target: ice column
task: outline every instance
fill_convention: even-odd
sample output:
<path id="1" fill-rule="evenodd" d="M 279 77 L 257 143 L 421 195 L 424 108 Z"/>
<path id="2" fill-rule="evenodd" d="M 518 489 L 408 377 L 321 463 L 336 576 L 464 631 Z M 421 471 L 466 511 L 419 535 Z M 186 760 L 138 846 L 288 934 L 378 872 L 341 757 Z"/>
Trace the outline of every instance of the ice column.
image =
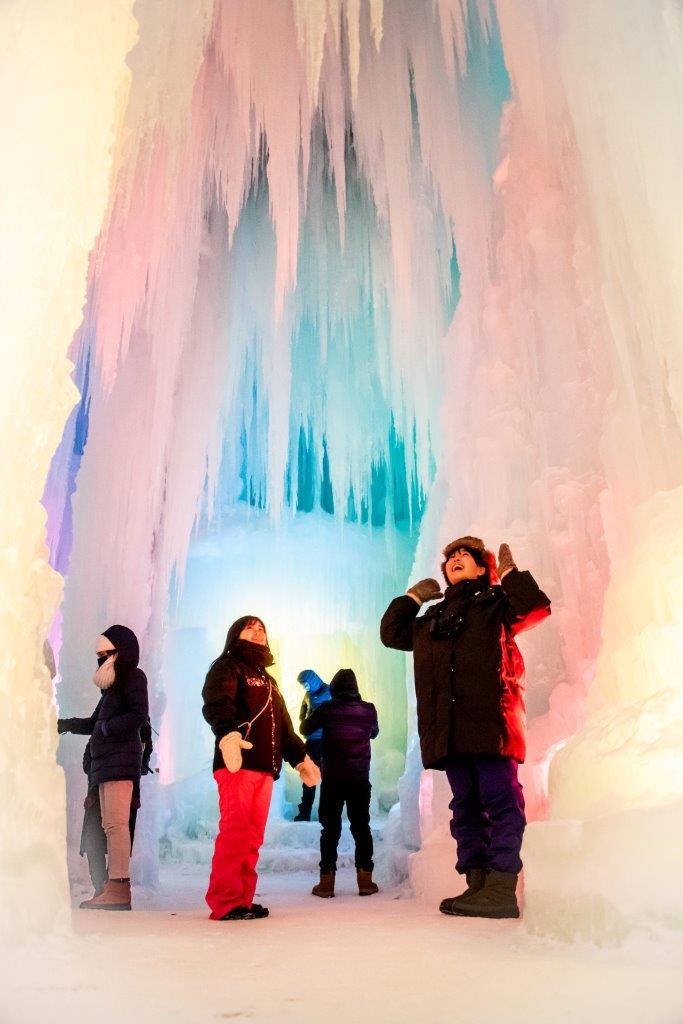
<path id="1" fill-rule="evenodd" d="M 630 0 L 624 3 L 555 5 L 558 69 L 563 81 L 582 164 L 583 186 L 593 223 L 609 332 L 604 336 L 614 382 L 599 441 L 607 484 L 601 503 L 611 568 L 602 624 L 602 642 L 585 725 L 555 757 L 550 770 L 550 822 L 531 831 L 528 843 L 528 919 L 533 928 L 568 937 L 583 935 L 605 941 L 617 939 L 636 926 L 682 925 L 683 893 L 676 856 L 683 834 L 683 690 L 680 667 L 683 650 L 683 617 L 679 595 L 683 558 L 683 235 L 681 231 L 679 178 L 683 151 L 680 111 L 683 100 L 683 20 L 679 4 Z"/>
<path id="2" fill-rule="evenodd" d="M 15 1 L 3 4 L 0 13 L 0 115 L 5 136 L 0 166 L 0 229 L 5 257 L 0 283 L 3 326 L 0 341 L 0 433 L 4 442 L 0 466 L 0 770 L 0 941 L 27 938 L 67 926 L 69 901 L 66 871 L 64 777 L 55 760 L 56 730 L 51 681 L 43 646 L 61 594 L 61 578 L 48 567 L 45 539 L 45 511 L 40 502 L 51 457 L 61 437 L 65 420 L 77 397 L 66 355 L 84 303 L 88 254 L 105 209 L 114 125 L 129 75 L 123 60 L 134 39 L 133 0 L 111 0 L 97 5 L 85 0 L 39 4 Z"/>

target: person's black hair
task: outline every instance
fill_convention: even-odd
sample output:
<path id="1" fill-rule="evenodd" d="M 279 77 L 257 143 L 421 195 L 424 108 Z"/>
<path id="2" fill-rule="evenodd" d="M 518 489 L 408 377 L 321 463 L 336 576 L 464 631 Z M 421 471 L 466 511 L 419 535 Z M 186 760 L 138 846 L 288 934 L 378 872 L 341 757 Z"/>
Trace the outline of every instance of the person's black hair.
<path id="1" fill-rule="evenodd" d="M 240 634 L 244 628 L 252 623 L 257 622 L 261 624 L 266 632 L 266 641 L 267 639 L 267 633 L 265 625 L 260 617 L 253 615 L 246 615 L 235 620 L 228 630 L 223 650 L 212 663 L 210 667 L 211 669 L 230 654 L 231 647 L 239 638 Z"/>

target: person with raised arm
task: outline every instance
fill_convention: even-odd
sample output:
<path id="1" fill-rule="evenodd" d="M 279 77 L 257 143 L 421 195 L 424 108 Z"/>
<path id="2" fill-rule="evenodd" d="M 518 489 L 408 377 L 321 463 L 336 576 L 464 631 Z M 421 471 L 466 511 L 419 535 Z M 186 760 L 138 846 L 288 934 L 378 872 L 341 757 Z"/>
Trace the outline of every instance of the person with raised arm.
<path id="1" fill-rule="evenodd" d="M 418 730 L 424 767 L 445 771 L 453 794 L 451 832 L 457 844 L 457 871 L 466 876 L 467 888 L 463 894 L 442 900 L 439 910 L 448 915 L 499 918 L 519 918 L 516 887 L 522 864 L 520 853 L 526 821 L 523 791 L 518 779 L 518 766 L 525 758 L 524 664 L 514 636 L 544 620 L 550 613 L 550 602 L 528 571 L 519 571 L 506 544 L 500 546 L 498 563 L 479 537 L 465 536 L 452 541 L 443 551 L 442 571 L 446 585 L 444 594 L 436 579 L 421 580 L 391 602 L 382 619 L 379 636 L 386 647 L 413 652 Z"/>

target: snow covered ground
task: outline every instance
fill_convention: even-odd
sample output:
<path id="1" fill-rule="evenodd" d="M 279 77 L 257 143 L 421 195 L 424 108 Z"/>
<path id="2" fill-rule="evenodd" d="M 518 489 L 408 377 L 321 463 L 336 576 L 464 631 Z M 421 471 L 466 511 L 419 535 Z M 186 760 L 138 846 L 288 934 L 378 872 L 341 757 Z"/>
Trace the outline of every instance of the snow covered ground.
<path id="1" fill-rule="evenodd" d="M 349 1020 L 466 1024 L 589 1024 L 680 1024 L 683 1020 L 682 985 L 683 935 L 641 939 L 617 950 L 553 943 L 528 935 L 523 922 L 490 922 L 442 917 L 435 907 L 398 888 L 384 890 L 376 897 L 362 899 L 355 895 L 353 870 L 346 868 L 338 874 L 338 897 L 326 902 L 309 895 L 314 878 L 309 872 L 263 874 L 257 896 L 272 909 L 268 921 L 210 923 L 203 900 L 207 869 L 203 864 L 164 865 L 157 893 L 136 892 L 134 914 L 95 914 L 73 909 L 73 938 L 48 938 L 38 947 L 15 950 L 3 958 L 0 970 L 0 1023 L 5 1024 L 110 1024 L 141 1020 L 149 1024 L 189 1024 L 240 1019 L 276 1024 Z M 452 888 L 445 879 L 444 896 Z"/>

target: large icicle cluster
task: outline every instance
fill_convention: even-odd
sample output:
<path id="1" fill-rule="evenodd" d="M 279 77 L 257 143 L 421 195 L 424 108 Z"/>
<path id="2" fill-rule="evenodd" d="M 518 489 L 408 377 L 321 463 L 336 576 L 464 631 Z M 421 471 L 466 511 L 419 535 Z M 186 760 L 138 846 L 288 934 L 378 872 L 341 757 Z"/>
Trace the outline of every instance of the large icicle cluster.
<path id="1" fill-rule="evenodd" d="M 183 569 L 197 511 L 242 496 L 276 517 L 296 508 L 295 481 L 312 465 L 314 494 L 341 518 L 371 519 L 373 481 L 392 477 L 397 451 L 402 453 L 409 514 L 418 515 L 438 457 L 444 334 L 456 300 L 459 236 L 478 234 L 477 203 L 487 202 L 506 75 L 483 9 L 469 21 L 470 55 L 466 51 L 464 14 L 411 3 L 333 5 L 258 0 L 249 4 L 139 5 L 140 42 L 129 59 L 134 81 L 117 149 L 108 214 L 92 258 L 88 306 L 73 350 L 85 396 L 56 461 L 47 494 L 55 496 L 51 534 L 64 562 L 73 536 L 64 617 L 61 702 L 75 712 L 89 696 L 90 643 L 108 621 L 124 619 L 142 638 L 145 666 L 156 681 L 170 582 Z M 63 756 L 78 772 L 78 758 L 63 747 Z M 152 710 L 160 718 L 161 695 Z"/>
<path id="2" fill-rule="evenodd" d="M 105 211 L 115 121 L 129 78 L 124 59 L 136 35 L 131 0 L 117 0 L 105 6 L 81 1 L 41 5 L 13 2 L 0 9 L 0 105 L 5 141 L 0 169 L 0 230 L 5 257 L 0 282 L 1 337 L 0 432 L 2 436 L 0 538 L 0 942 L 37 937 L 68 927 L 69 900 L 65 864 L 64 777 L 55 760 L 57 738 L 50 670 L 55 665 L 44 642 L 61 595 L 61 578 L 49 567 L 45 536 L 45 510 L 40 503 L 49 464 L 77 395 L 69 376 L 68 347 L 82 315 L 88 255 Z"/>
<path id="3" fill-rule="evenodd" d="M 531 755 L 525 778 L 530 811 L 590 821 L 612 801 L 621 812 L 662 803 L 654 770 L 632 800 L 609 774 L 606 736 L 618 720 L 632 736 L 655 679 L 663 682 L 658 705 L 677 716 L 678 690 L 644 668 L 655 635 L 674 664 L 679 624 L 652 576 L 634 570 L 647 558 L 650 517 L 678 551 L 675 511 L 683 464 L 681 320 L 682 233 L 676 219 L 681 148 L 681 14 L 672 0 L 546 0 L 391 0 L 149 2 L 138 0 L 140 41 L 130 58 L 132 89 L 117 147 L 108 212 L 92 256 L 87 312 L 73 352 L 85 397 L 69 428 L 51 477 L 53 555 L 63 565 L 73 539 L 64 612 L 63 701 L 72 706 L 86 699 L 91 640 L 109 620 L 124 619 L 142 636 L 146 667 L 156 682 L 171 579 L 182 576 L 193 527 L 202 512 L 210 524 L 245 504 L 277 520 L 296 513 L 298 481 L 337 520 L 371 521 L 373 476 L 401 458 L 411 513 L 429 495 L 414 572 L 431 575 L 441 543 L 466 530 L 481 533 L 492 547 L 507 540 L 555 599 L 552 622 L 524 640 L 530 679 Z M 640 581 L 642 626 L 629 663 L 619 625 L 631 580 Z M 530 918 L 545 922 L 544 853 L 530 833 Z M 422 836 L 428 843 L 444 831 L 427 783 L 421 792 Z M 600 642 L 603 597 L 610 578 L 598 681 L 605 708 L 587 700 Z M 669 742 L 658 726 L 646 731 L 642 756 L 654 765 Z M 569 888 L 569 901 L 592 871 L 588 854 Z M 550 808 L 546 789 L 550 759 L 585 723 L 587 729 L 565 747 L 551 773 Z M 602 766 L 590 801 L 588 754 Z M 671 806 L 681 792 L 676 781 L 666 793 Z"/>

